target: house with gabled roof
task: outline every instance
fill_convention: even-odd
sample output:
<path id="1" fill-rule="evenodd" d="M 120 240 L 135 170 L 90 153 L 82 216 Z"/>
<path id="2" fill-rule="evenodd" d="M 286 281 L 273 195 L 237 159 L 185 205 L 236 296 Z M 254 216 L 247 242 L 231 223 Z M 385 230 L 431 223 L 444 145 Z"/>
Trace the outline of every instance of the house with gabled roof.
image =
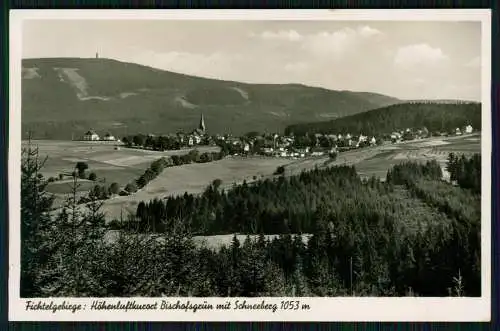
<path id="1" fill-rule="evenodd" d="M 108 132 L 103 138 L 103 140 L 108 141 L 115 141 L 116 139 L 115 137 Z"/>
<path id="2" fill-rule="evenodd" d="M 94 131 L 92 130 L 88 130 L 83 136 L 83 140 L 88 141 L 96 141 L 100 140 L 100 138 L 98 134 Z"/>

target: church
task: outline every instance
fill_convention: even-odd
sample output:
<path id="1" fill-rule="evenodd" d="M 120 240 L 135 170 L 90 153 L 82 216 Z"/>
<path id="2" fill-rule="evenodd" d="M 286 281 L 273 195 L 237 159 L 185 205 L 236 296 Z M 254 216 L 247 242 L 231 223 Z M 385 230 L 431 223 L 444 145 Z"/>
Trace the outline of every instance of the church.
<path id="1" fill-rule="evenodd" d="M 199 123 L 198 128 L 196 128 L 193 132 L 194 135 L 203 136 L 206 134 L 206 128 L 203 113 L 202 113 L 200 118 L 200 122 Z"/>
<path id="2" fill-rule="evenodd" d="M 188 139 L 188 145 L 191 146 L 200 144 L 203 138 L 206 134 L 206 128 L 203 114 L 202 112 L 200 119 L 200 121 L 198 127 L 194 130 L 193 130 Z"/>

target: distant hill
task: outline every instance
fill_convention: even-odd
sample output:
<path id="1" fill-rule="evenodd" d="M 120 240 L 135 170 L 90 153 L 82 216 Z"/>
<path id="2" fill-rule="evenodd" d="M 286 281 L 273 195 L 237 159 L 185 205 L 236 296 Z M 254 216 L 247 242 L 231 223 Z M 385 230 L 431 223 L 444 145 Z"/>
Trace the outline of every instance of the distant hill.
<path id="1" fill-rule="evenodd" d="M 430 131 L 449 131 L 462 126 L 469 124 L 476 128 L 481 128 L 481 103 L 456 103 L 448 102 L 426 103 L 402 103 L 389 106 L 340 118 L 335 120 L 293 125 L 287 127 L 285 132 L 300 135 L 307 133 L 349 133 L 356 134 L 361 133 L 367 135 L 375 135 L 389 133 L 395 130 L 400 130 L 408 128 L 420 128 L 425 127 Z"/>
<path id="2" fill-rule="evenodd" d="M 24 135 L 28 130 L 34 130 L 35 138 L 54 139 L 70 139 L 72 134 L 78 136 L 91 128 L 100 133 L 109 131 L 116 136 L 139 133 L 164 134 L 181 130 L 191 130 L 197 126 L 202 111 L 208 131 L 212 133 L 226 133 L 241 134 L 250 131 L 282 131 L 289 124 L 326 120 L 354 114 L 396 103 L 398 99 L 373 93 L 342 91 L 334 91 L 295 84 L 250 84 L 194 77 L 134 64 L 105 59 L 54 58 L 26 59 L 22 61 L 22 122 Z"/>

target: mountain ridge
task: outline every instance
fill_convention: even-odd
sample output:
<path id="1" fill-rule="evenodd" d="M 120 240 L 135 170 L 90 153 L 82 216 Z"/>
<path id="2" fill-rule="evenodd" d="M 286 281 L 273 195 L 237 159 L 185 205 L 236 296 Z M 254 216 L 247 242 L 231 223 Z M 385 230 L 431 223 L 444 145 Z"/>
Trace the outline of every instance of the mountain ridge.
<path id="1" fill-rule="evenodd" d="M 118 136 L 128 134 L 145 133 L 164 134 L 181 130 L 189 130 L 196 127 L 200 115 L 202 111 L 210 133 L 224 133 L 241 134 L 251 131 L 273 131 L 282 132 L 288 125 L 341 117 L 401 102 L 401 100 L 381 94 L 368 92 L 338 91 L 298 84 L 255 84 L 193 76 L 159 69 L 138 64 L 99 58 L 41 58 L 22 60 L 22 104 L 23 132 L 34 131 L 34 138 L 53 139 L 69 139 L 73 134 L 77 135 L 90 128 L 100 131 L 109 131 Z"/>

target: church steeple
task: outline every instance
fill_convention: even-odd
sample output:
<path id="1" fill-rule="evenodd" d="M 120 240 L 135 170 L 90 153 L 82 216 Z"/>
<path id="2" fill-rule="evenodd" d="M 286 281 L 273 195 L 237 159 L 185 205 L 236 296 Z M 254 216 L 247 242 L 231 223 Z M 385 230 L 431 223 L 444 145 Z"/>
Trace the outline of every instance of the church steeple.
<path id="1" fill-rule="evenodd" d="M 199 126 L 199 130 L 203 131 L 204 133 L 206 129 L 204 119 L 203 112 L 201 115 Z"/>

